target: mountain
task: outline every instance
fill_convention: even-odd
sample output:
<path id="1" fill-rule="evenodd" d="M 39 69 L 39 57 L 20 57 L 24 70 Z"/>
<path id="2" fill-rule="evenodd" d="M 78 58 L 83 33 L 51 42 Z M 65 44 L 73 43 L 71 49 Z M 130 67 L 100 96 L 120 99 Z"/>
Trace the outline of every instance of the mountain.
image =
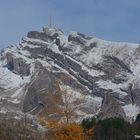
<path id="1" fill-rule="evenodd" d="M 16 45 L 13 45 L 2 50 L 0 54 L 0 101 L 1 113 L 8 112 L 18 112 L 36 115 L 44 110 L 51 107 L 51 104 L 47 98 L 49 95 L 48 91 L 54 95 L 57 89 L 56 80 L 61 82 L 60 88 L 63 89 L 64 85 L 68 87 L 69 91 L 73 93 L 74 99 L 75 101 L 81 99 L 84 95 L 84 102 L 80 108 L 78 108 L 77 113 L 87 116 L 95 115 L 101 118 L 116 117 L 122 117 L 127 120 L 132 121 L 140 111 L 140 63 L 140 44 L 122 43 L 112 42 L 99 39 L 95 37 L 91 37 L 77 32 L 72 32 L 68 35 L 66 35 L 59 29 L 45 27 L 42 32 L 36 31 L 32 31 L 28 32 L 27 37 L 23 37 L 20 43 Z"/>

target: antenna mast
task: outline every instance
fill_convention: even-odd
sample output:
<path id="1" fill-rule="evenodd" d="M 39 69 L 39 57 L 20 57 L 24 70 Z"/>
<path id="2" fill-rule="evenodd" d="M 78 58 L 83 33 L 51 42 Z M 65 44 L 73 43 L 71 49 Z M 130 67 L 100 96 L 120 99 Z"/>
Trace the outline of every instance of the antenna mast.
<path id="1" fill-rule="evenodd" d="M 49 20 L 49 26 L 51 29 L 52 25 L 52 17 L 50 15 Z"/>

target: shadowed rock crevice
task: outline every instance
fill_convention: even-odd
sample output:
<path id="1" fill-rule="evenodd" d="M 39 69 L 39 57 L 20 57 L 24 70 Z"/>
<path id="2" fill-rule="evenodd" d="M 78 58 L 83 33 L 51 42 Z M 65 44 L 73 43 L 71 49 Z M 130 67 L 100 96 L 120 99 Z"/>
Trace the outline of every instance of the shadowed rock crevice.
<path id="1" fill-rule="evenodd" d="M 101 109 L 99 115 L 99 116 L 101 119 L 110 118 L 115 118 L 113 117 L 122 118 L 126 118 L 125 114 L 122 108 L 121 107 L 121 103 L 120 105 L 119 101 L 116 100 L 111 93 L 106 93 L 103 99 Z"/>
<path id="2" fill-rule="evenodd" d="M 130 73 L 132 73 L 132 72 L 129 67 L 128 65 L 127 65 L 122 61 L 116 57 L 112 56 L 104 56 L 104 58 L 113 60 L 113 61 L 123 69 Z"/>

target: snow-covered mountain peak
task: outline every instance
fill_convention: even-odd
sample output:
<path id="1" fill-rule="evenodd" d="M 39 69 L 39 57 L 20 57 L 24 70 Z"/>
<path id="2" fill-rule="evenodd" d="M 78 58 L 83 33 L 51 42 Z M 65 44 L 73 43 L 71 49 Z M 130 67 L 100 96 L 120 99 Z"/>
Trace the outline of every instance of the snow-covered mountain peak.
<path id="1" fill-rule="evenodd" d="M 139 73 L 140 69 L 140 44 L 122 43 L 112 42 L 99 39 L 95 37 L 91 37 L 77 32 L 72 32 L 68 35 L 66 35 L 59 29 L 44 27 L 42 32 L 34 31 L 30 31 L 27 35 L 27 37 L 23 37 L 20 43 L 16 45 L 13 45 L 1 51 L 0 62 L 0 97 L 7 101 L 7 106 L 3 108 L 15 108 L 14 102 L 19 104 L 21 107 L 15 107 L 25 112 L 30 112 L 32 109 L 36 113 L 41 110 L 40 103 L 47 104 L 44 98 L 47 94 L 47 91 L 55 92 L 55 80 L 60 80 L 63 84 L 75 89 L 78 87 L 82 90 L 84 94 L 88 95 L 89 103 L 87 102 L 86 106 L 91 110 L 91 106 L 96 109 L 90 114 L 102 114 L 101 117 L 107 117 L 104 113 L 105 110 L 103 106 L 105 106 L 109 109 L 111 104 L 107 104 L 108 99 L 116 104 L 120 116 L 128 119 L 128 107 L 132 106 L 137 108 L 135 112 L 129 112 L 130 118 L 135 117 L 139 110 L 139 101 L 140 97 L 139 93 L 140 89 L 139 87 L 140 81 Z M 117 115 L 114 109 L 109 116 Z M 68 81 L 64 81 L 66 74 L 69 79 Z M 109 93 L 112 96 L 108 96 Z M 13 103 L 11 107 L 11 103 Z"/>

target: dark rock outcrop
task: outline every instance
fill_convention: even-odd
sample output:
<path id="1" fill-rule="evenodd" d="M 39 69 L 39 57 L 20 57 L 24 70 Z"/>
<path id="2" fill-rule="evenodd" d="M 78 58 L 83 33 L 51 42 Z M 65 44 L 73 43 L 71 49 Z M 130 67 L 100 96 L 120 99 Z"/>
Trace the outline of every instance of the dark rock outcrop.
<path id="1" fill-rule="evenodd" d="M 106 93 L 103 100 L 101 108 L 99 115 L 101 119 L 110 118 L 115 118 L 113 117 L 121 118 L 121 117 L 126 119 L 125 113 L 124 112 L 122 108 L 121 109 L 121 104 L 113 97 L 114 96 L 110 94 L 112 93 Z"/>
<path id="2" fill-rule="evenodd" d="M 16 73 L 22 76 L 26 76 L 30 75 L 30 64 L 27 64 L 25 60 L 21 58 L 16 58 L 10 53 L 8 53 L 6 54 L 7 58 L 7 64 L 6 64 L 8 69 L 14 72 L 15 73 Z"/>

